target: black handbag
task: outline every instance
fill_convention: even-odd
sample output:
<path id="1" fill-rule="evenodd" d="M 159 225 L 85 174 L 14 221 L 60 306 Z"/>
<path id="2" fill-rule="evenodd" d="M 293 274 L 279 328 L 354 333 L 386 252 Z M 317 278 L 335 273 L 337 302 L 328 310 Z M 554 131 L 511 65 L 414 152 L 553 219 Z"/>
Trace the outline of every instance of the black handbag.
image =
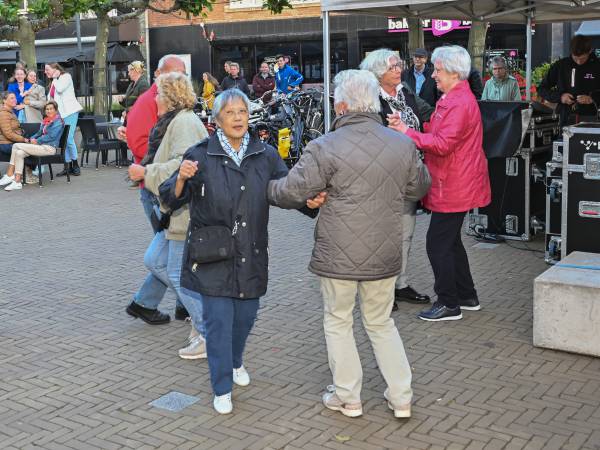
<path id="1" fill-rule="evenodd" d="M 160 219 L 155 209 L 153 207 L 150 217 L 151 225 L 155 233 L 155 234 L 160 232 L 168 228 L 170 224 L 171 211 L 161 212 Z"/>
<path id="2" fill-rule="evenodd" d="M 199 264 L 211 263 L 226 260 L 233 258 L 234 252 L 234 238 L 231 229 L 226 226 L 208 226 L 192 229 L 189 234 L 187 242 L 190 259 L 192 263 Z"/>

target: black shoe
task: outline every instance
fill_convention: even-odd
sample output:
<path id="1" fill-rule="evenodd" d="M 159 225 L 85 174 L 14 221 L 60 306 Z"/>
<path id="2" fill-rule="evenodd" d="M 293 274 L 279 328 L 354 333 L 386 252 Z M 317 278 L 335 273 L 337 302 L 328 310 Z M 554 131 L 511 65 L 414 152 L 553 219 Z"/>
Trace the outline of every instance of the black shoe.
<path id="1" fill-rule="evenodd" d="M 189 313 L 185 307 L 183 306 L 176 306 L 175 313 L 175 319 L 178 320 L 185 320 L 189 317 L 190 317 Z"/>
<path id="2" fill-rule="evenodd" d="M 394 301 L 392 309 L 392 311 L 397 311 L 399 309 L 398 304 Z"/>
<path id="3" fill-rule="evenodd" d="M 77 161 L 75 160 L 74 159 L 71 163 L 71 165 L 69 171 L 70 174 L 75 176 L 79 176 L 81 175 L 81 171 Z"/>
<path id="4" fill-rule="evenodd" d="M 461 310 L 476 311 L 480 310 L 481 306 L 477 297 L 476 295 L 475 297 L 467 299 L 463 299 L 458 301 L 458 305 L 460 306 Z"/>
<path id="5" fill-rule="evenodd" d="M 126 312 L 133 317 L 142 319 L 145 322 L 152 325 L 164 324 L 170 322 L 170 315 L 163 313 L 156 309 L 150 309 L 140 306 L 133 301 L 126 307 Z"/>
<path id="6" fill-rule="evenodd" d="M 439 302 L 435 302 L 429 310 L 422 311 L 417 317 L 421 319 L 427 321 L 441 321 L 458 320 L 462 319 L 462 315 L 460 307 L 449 308 Z"/>
<path id="7" fill-rule="evenodd" d="M 62 171 L 56 174 L 57 177 L 61 177 L 65 176 L 69 173 L 70 173 L 71 168 L 71 164 L 69 163 L 65 163 Z"/>
<path id="8" fill-rule="evenodd" d="M 417 293 L 412 287 L 408 286 L 401 289 L 395 289 L 395 302 L 403 301 L 415 304 L 428 304 L 430 301 L 430 297 L 426 295 Z"/>

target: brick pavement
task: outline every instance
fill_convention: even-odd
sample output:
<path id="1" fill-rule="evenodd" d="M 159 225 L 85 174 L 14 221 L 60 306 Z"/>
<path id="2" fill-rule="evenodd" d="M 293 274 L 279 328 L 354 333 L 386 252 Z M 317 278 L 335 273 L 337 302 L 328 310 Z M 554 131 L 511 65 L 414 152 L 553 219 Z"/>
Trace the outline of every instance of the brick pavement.
<path id="1" fill-rule="evenodd" d="M 527 245 L 538 252 L 517 250 L 521 242 L 491 250 L 473 248 L 475 241 L 465 238 L 484 310 L 466 313 L 463 321 L 432 325 L 414 318 L 420 307 L 405 304 L 394 315 L 414 370 L 414 417 L 406 422 L 393 419 L 382 398 L 384 386 L 361 325 L 356 330 L 364 368 L 364 417 L 351 420 L 321 407 L 320 395 L 331 380 L 326 357 L 317 279 L 306 270 L 312 244 L 312 222 L 297 212 L 273 210 L 271 224 L 271 282 L 247 349 L 246 363 L 252 378 L 251 387 L 234 389 L 235 414 L 222 417 L 213 411 L 206 361 L 183 361 L 176 356 L 190 328 L 179 321 L 153 328 L 124 314 L 124 308 L 144 275 L 143 252 L 151 236 L 135 191 L 126 190 L 123 169 L 103 168 L 98 172 L 88 168 L 68 186 L 61 178 L 41 189 L 29 185 L 23 192 L 0 192 L 0 248 L 4 260 L 0 280 L 0 448 L 88 449 L 147 448 L 352 449 L 600 449 L 600 359 L 532 347 L 532 279 L 546 268 L 537 242 Z M 432 275 L 423 249 L 428 217 L 420 216 L 410 264 L 410 282 L 418 289 L 432 294 Z M 199 402 L 174 414 L 151 407 L 148 403 L 173 390 L 201 397 Z M 169 294 L 162 307 L 172 312 L 175 300 Z"/>

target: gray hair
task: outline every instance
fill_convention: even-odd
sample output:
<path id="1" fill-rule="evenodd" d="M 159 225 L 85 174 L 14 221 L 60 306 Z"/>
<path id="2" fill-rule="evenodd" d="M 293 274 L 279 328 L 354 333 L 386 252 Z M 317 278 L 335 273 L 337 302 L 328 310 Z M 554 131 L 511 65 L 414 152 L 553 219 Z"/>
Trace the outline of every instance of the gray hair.
<path id="1" fill-rule="evenodd" d="M 467 50 L 460 46 L 454 45 L 442 46 L 435 49 L 432 55 L 431 60 L 434 65 L 438 61 L 444 70 L 449 73 L 454 73 L 458 74 L 460 80 L 464 80 L 468 79 L 471 68 L 471 59 Z"/>
<path id="2" fill-rule="evenodd" d="M 496 56 L 492 58 L 489 63 L 489 67 L 490 71 L 492 69 L 494 65 L 500 65 L 504 67 L 505 69 L 507 66 L 507 64 L 505 58 L 501 56 Z"/>
<path id="3" fill-rule="evenodd" d="M 369 71 L 375 75 L 379 81 L 388 70 L 392 59 L 395 59 L 401 62 L 401 58 L 396 53 L 389 49 L 379 49 L 369 53 L 360 64 L 360 69 Z"/>
<path id="4" fill-rule="evenodd" d="M 185 65 L 185 61 L 180 57 L 178 55 L 172 54 L 169 54 L 165 55 L 161 58 L 160 59 L 158 63 L 157 70 L 162 70 L 166 63 L 168 59 L 177 59 L 182 62 L 181 63 Z"/>
<path id="5" fill-rule="evenodd" d="M 334 103 L 337 104 L 343 102 L 348 105 L 348 112 L 362 112 L 379 113 L 381 109 L 381 104 L 379 98 L 379 94 L 380 88 L 379 83 L 372 72 L 365 70 L 356 70 L 352 69 L 339 72 L 334 79 L 335 88 L 334 95 Z"/>
<path id="6" fill-rule="evenodd" d="M 239 69 L 240 67 L 238 63 L 236 62 L 233 62 L 229 63 L 229 65 L 230 69 L 232 67 L 237 67 Z"/>
<path id="7" fill-rule="evenodd" d="M 217 96 L 214 102 L 212 110 L 212 116 L 218 121 L 222 109 L 227 105 L 237 100 L 242 100 L 245 104 L 249 112 L 250 108 L 250 103 L 248 97 L 240 90 L 236 88 L 228 89 Z"/>

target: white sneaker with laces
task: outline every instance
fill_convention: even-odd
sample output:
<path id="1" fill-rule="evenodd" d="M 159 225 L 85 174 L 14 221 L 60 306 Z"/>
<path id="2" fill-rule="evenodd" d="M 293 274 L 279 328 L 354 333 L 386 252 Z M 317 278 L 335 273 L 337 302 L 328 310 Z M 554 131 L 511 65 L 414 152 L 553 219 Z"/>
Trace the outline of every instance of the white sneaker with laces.
<path id="1" fill-rule="evenodd" d="M 0 186 L 5 186 L 11 184 L 14 180 L 14 176 L 9 176 L 5 174 L 2 177 L 0 180 Z"/>
<path id="2" fill-rule="evenodd" d="M 228 414 L 232 412 L 233 408 L 231 397 L 231 392 L 226 394 L 219 396 L 214 397 L 213 405 L 215 410 L 220 414 Z"/>
<path id="3" fill-rule="evenodd" d="M 233 381 L 236 385 L 241 386 L 248 386 L 250 383 L 250 378 L 248 373 L 244 367 L 243 364 L 241 367 L 236 369 L 235 367 L 233 370 Z"/>
<path id="4" fill-rule="evenodd" d="M 21 182 L 17 182 L 13 180 L 9 185 L 5 187 L 6 192 L 7 191 L 20 190 L 22 189 L 22 184 Z"/>
<path id="5" fill-rule="evenodd" d="M 189 345 L 184 348 L 180 349 L 178 353 L 181 358 L 191 360 L 198 359 L 202 359 L 207 357 L 206 348 L 206 344 L 203 336 L 197 335 L 189 341 Z"/>

